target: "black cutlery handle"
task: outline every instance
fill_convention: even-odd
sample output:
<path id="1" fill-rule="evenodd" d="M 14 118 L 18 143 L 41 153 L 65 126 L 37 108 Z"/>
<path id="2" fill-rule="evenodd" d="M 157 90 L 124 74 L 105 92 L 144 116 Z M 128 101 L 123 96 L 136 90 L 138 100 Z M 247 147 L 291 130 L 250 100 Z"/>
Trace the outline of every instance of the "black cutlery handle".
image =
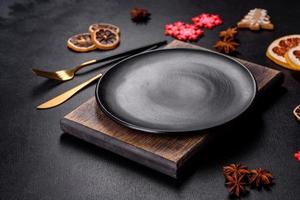
<path id="1" fill-rule="evenodd" d="M 139 53 L 144 51 L 147 50 L 152 47 L 156 47 L 157 48 L 166 44 L 167 44 L 167 41 L 165 40 L 163 41 L 162 41 L 151 44 L 137 48 L 130 50 L 114 55 L 110 56 L 100 59 L 96 60 L 94 63 L 104 62 L 107 61 L 122 57 L 125 57 Z"/>

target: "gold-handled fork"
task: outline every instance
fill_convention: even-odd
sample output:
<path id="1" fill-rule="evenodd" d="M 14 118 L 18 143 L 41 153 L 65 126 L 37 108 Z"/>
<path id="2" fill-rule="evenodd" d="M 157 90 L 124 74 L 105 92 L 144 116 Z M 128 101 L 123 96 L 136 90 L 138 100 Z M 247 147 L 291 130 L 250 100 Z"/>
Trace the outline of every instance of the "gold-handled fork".
<path id="1" fill-rule="evenodd" d="M 44 77 L 49 79 L 53 79 L 61 81 L 65 81 L 70 80 L 74 78 L 76 72 L 77 72 L 81 69 L 89 65 L 96 63 L 97 60 L 89 60 L 91 61 L 87 61 L 81 64 L 80 65 L 70 69 L 62 70 L 53 72 L 45 71 L 33 68 L 32 67 L 32 71 L 35 75 Z"/>
<path id="2" fill-rule="evenodd" d="M 73 79 L 76 73 L 77 72 L 81 69 L 92 64 L 109 61 L 111 61 L 109 64 L 116 62 L 125 58 L 147 50 L 151 50 L 159 47 L 166 44 L 168 42 L 166 41 L 162 41 L 160 42 L 159 42 L 148 45 L 134 49 L 118 54 L 110 56 L 100 59 L 96 59 L 87 61 L 73 68 L 69 69 L 62 70 L 50 72 L 51 71 L 45 71 L 33 68 L 32 70 L 35 75 L 43 77 L 50 79 L 53 79 L 61 81 L 67 81 Z"/>

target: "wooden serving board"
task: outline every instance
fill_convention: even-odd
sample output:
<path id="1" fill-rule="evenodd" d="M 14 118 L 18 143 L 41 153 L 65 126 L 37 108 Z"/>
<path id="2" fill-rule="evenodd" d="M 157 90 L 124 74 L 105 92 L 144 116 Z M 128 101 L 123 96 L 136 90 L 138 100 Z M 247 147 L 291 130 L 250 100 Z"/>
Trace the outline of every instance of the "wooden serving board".
<path id="1" fill-rule="evenodd" d="M 196 153 L 208 134 L 204 132 L 187 136 L 173 135 L 172 136 L 151 134 L 133 130 L 125 127 L 116 123 L 106 116 L 99 108 L 94 97 L 93 97 L 65 116 L 61 121 L 61 128 L 64 132 L 79 138 L 120 155 L 168 175 L 172 177 L 177 178 L 180 170 L 189 158 Z M 273 87 L 282 83 L 283 75 L 281 72 L 252 63 L 243 60 L 237 59 L 245 65 L 253 74 L 256 79 L 258 87 L 258 94 L 262 94 L 266 88 Z M 197 46 L 175 40 L 166 46 L 165 48 L 187 47 L 188 48 L 202 48 Z"/>

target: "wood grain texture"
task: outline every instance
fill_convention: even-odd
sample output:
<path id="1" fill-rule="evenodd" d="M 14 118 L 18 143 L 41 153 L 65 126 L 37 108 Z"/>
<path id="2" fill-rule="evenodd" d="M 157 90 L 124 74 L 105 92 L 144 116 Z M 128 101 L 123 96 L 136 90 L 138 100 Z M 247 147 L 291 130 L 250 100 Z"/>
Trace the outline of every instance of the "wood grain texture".
<path id="1" fill-rule="evenodd" d="M 172 136 L 151 134 L 133 130 L 120 125 L 116 123 L 106 116 L 99 108 L 94 97 L 89 100 L 64 117 L 61 121 L 61 127 L 63 131 L 118 154 L 125 157 L 157 170 L 170 176 L 177 178 L 178 172 L 184 164 L 199 148 L 208 134 L 204 132 L 196 134 L 185 136 L 176 135 Z M 253 74 L 257 82 L 258 89 L 258 93 L 261 93 L 270 86 L 279 85 L 282 81 L 283 76 L 281 72 L 252 63 L 243 60 L 237 59 L 247 67 Z M 202 48 L 197 46 L 175 40 L 166 46 L 165 48 Z"/>

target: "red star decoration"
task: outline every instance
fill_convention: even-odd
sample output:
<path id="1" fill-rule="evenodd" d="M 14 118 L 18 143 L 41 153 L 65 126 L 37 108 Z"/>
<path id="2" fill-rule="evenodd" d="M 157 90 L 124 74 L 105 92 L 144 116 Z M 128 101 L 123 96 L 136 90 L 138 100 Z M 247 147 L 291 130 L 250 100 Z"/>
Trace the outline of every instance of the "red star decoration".
<path id="1" fill-rule="evenodd" d="M 211 14 L 207 13 L 203 13 L 199 15 L 192 18 L 193 23 L 199 27 L 202 27 L 210 29 L 214 28 L 214 27 L 219 25 L 223 23 L 219 15 Z"/>
<path id="2" fill-rule="evenodd" d="M 182 22 L 179 21 L 172 24 L 169 24 L 165 26 L 165 35 L 171 36 L 179 40 L 186 41 L 195 41 L 203 34 L 203 30 L 199 29 L 196 25 L 190 24 L 186 24 Z"/>
<path id="3" fill-rule="evenodd" d="M 300 160 L 300 151 L 298 151 L 298 152 L 294 154 L 294 156 L 299 162 Z"/>

